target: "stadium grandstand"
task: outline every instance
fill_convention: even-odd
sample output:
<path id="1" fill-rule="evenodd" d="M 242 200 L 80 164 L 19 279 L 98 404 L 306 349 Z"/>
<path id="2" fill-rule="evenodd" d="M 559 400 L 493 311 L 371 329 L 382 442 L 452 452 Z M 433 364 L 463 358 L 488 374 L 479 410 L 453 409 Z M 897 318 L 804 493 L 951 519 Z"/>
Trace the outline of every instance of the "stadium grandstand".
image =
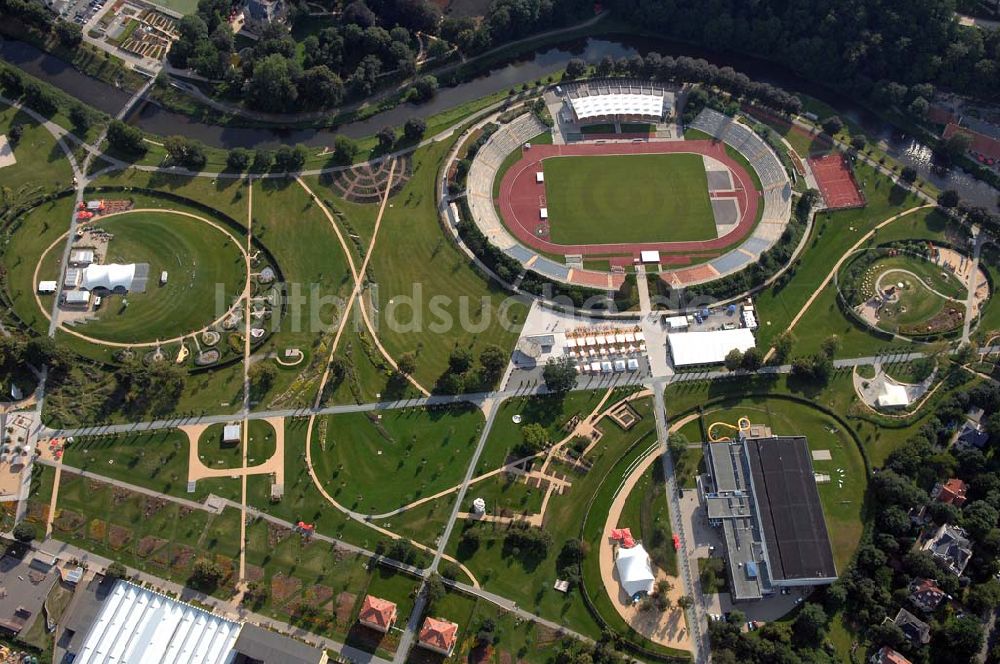
<path id="1" fill-rule="evenodd" d="M 674 93 L 663 84 L 647 81 L 612 79 L 581 82 L 564 86 L 564 92 L 575 122 L 582 124 L 613 122 L 643 122 L 658 123 L 671 116 L 674 108 Z"/>

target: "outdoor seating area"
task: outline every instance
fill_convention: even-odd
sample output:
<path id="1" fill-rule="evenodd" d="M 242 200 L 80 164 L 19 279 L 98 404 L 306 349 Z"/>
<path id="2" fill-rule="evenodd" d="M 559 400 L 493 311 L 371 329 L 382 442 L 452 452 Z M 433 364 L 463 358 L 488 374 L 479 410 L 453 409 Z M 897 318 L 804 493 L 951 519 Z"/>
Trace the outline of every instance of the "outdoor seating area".
<path id="1" fill-rule="evenodd" d="M 567 333 L 563 352 L 578 362 L 578 372 L 583 373 L 616 373 L 637 371 L 639 367 L 639 356 L 644 355 L 646 351 L 646 343 L 644 334 L 639 326 L 632 328 L 598 327 L 580 327 Z"/>
<path id="2" fill-rule="evenodd" d="M 673 113 L 674 101 L 674 93 L 671 87 L 663 83 L 645 80 L 619 79 L 605 79 L 572 83 L 564 86 L 564 92 L 573 116 L 574 121 L 583 124 L 605 121 L 646 122 L 658 123 Z"/>

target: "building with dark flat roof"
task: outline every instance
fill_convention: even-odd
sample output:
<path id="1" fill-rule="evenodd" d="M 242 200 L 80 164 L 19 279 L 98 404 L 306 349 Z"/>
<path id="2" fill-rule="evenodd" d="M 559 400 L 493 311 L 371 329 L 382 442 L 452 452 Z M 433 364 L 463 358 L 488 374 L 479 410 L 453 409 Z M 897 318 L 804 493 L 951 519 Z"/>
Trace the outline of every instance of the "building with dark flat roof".
<path id="1" fill-rule="evenodd" d="M 700 486 L 710 524 L 721 529 L 725 545 L 733 601 L 754 600 L 773 593 L 777 587 L 831 584 L 837 577 L 833 554 L 813 471 L 809 447 L 805 437 L 774 436 L 767 430 L 754 429 L 749 435 L 741 434 L 737 440 L 704 444 L 707 473 Z"/>

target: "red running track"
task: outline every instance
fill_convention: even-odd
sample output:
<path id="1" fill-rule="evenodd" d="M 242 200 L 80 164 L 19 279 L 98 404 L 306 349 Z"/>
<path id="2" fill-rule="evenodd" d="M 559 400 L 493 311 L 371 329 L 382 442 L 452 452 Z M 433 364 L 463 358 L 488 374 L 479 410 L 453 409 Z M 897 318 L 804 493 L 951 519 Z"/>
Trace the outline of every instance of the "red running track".
<path id="1" fill-rule="evenodd" d="M 723 143 L 707 140 L 685 141 L 672 142 L 553 145 L 535 145 L 524 151 L 522 158 L 509 169 L 501 181 L 499 204 L 500 215 L 507 227 L 521 243 L 540 251 L 559 254 L 604 255 L 618 255 L 627 254 L 638 257 L 641 250 L 655 250 L 667 253 L 700 252 L 729 247 L 749 234 L 753 226 L 760 200 L 760 194 L 755 190 L 752 179 L 742 166 L 727 154 Z M 535 182 L 535 174 L 539 169 L 538 165 L 547 157 L 574 156 L 649 154 L 666 154 L 670 153 L 692 153 L 710 156 L 726 165 L 733 174 L 736 184 L 735 196 L 739 202 L 741 213 L 739 221 L 727 235 L 708 240 L 696 241 L 567 245 L 554 243 L 538 235 L 538 229 L 545 224 L 539 217 L 539 202 L 544 195 L 544 183 Z"/>
<path id="2" fill-rule="evenodd" d="M 855 180 L 852 170 L 841 153 L 835 153 L 821 157 L 810 158 L 809 163 L 820 190 L 822 196 L 828 208 L 833 209 L 853 208 L 863 206 L 866 202 Z"/>

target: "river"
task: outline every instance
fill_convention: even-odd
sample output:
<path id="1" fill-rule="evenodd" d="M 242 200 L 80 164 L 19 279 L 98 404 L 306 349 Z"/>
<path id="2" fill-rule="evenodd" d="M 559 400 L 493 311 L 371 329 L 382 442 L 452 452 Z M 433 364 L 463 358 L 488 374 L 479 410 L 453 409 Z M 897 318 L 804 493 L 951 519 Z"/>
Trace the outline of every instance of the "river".
<path id="1" fill-rule="evenodd" d="M 577 57 L 589 62 L 595 62 L 606 56 L 618 58 L 655 50 L 663 55 L 701 57 L 719 66 L 730 66 L 754 79 L 808 94 L 835 107 L 841 115 L 861 125 L 869 137 L 884 141 L 891 155 L 916 169 L 922 177 L 942 188 L 955 188 L 964 200 L 993 209 L 997 202 L 997 191 L 959 171 L 942 172 L 931 164 L 930 150 L 912 138 L 900 133 L 869 110 L 834 92 L 808 81 L 773 63 L 738 55 L 711 52 L 685 44 L 631 37 L 582 38 L 542 49 L 497 65 L 479 77 L 454 87 L 441 88 L 433 99 L 423 104 L 403 104 L 365 120 L 349 123 L 335 128 L 281 129 L 213 125 L 150 103 L 141 105 L 128 120 L 147 132 L 160 135 L 182 134 L 216 147 L 272 148 L 285 143 L 301 143 L 311 146 L 331 145 L 336 133 L 355 138 L 372 135 L 384 126 L 399 126 L 412 117 L 425 118 L 461 104 L 544 77 L 563 68 L 570 59 Z M 128 93 L 85 75 L 63 61 L 27 43 L 0 39 L 0 58 L 41 79 L 45 80 L 84 102 L 109 114 L 117 113 L 129 97 Z"/>

